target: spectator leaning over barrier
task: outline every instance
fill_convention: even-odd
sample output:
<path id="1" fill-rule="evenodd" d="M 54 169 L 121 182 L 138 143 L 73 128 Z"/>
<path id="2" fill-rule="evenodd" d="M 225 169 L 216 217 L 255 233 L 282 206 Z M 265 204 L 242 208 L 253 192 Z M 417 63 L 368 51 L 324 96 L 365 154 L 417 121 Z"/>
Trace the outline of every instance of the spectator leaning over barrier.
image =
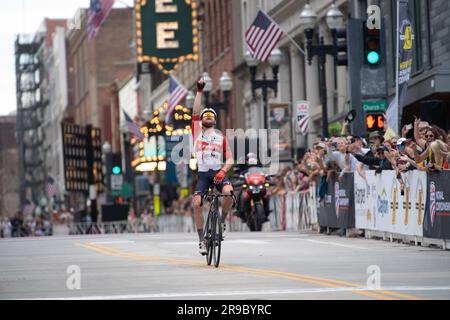
<path id="1" fill-rule="evenodd" d="M 414 122 L 414 138 L 416 145 L 417 143 L 418 150 L 416 150 L 420 153 L 422 153 L 425 151 L 426 147 L 426 143 L 425 132 L 430 129 L 431 129 L 431 127 L 428 122 L 421 121 L 421 120 L 416 118 Z"/>
<path id="2" fill-rule="evenodd" d="M 425 144 L 420 137 L 418 147 L 414 148 L 415 156 L 415 162 L 426 168 L 430 171 L 440 170 L 447 166 L 448 169 L 448 163 L 445 159 L 448 157 L 448 153 L 447 147 L 443 141 L 437 139 L 438 134 L 439 136 L 439 131 L 433 128 L 427 127 L 424 131 Z M 420 150 L 424 150 L 421 154 Z M 423 145 L 419 145 L 420 142 Z"/>
<path id="3" fill-rule="evenodd" d="M 362 156 L 366 155 L 370 150 L 371 152 L 370 148 L 367 148 L 367 143 L 365 139 L 361 137 L 357 136 L 353 136 L 350 142 L 351 153 L 353 154 L 357 154 Z"/>
<path id="4" fill-rule="evenodd" d="M 340 178 L 343 178 L 343 173 L 348 172 L 356 172 L 358 164 L 358 160 L 351 154 L 349 149 L 345 138 L 338 138 L 337 141 L 337 151 L 332 151 L 330 141 L 328 144 L 327 152 L 329 155 L 330 160 L 335 160 L 341 171 Z"/>
<path id="5" fill-rule="evenodd" d="M 390 153 L 386 146 L 381 146 L 377 149 L 376 156 L 376 165 L 375 163 L 376 169 L 376 173 L 379 174 L 384 170 L 393 170 L 393 163 L 395 163 L 392 153 Z"/>
<path id="6" fill-rule="evenodd" d="M 378 132 L 374 132 L 369 135 L 369 142 L 370 150 L 363 156 L 359 154 L 355 153 L 353 153 L 356 159 L 363 164 L 369 167 L 369 169 L 374 170 L 379 164 L 379 160 L 376 156 L 377 154 L 377 150 L 381 147 L 383 142 L 384 142 L 384 137 Z"/>
<path id="7" fill-rule="evenodd" d="M 417 169 L 423 171 L 426 169 L 415 162 L 414 157 L 414 142 L 410 139 L 402 138 L 397 141 L 397 149 L 398 153 L 396 165 L 400 172 L 404 172 Z"/>

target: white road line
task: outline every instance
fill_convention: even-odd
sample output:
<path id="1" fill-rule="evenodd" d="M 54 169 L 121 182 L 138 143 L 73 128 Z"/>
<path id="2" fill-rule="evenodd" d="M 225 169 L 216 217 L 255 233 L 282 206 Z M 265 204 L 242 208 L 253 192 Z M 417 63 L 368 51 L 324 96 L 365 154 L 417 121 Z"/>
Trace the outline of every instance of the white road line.
<path id="1" fill-rule="evenodd" d="M 308 241 L 308 242 L 321 244 L 335 246 L 350 248 L 355 249 L 368 250 L 368 248 L 364 247 L 357 246 L 351 245 L 347 245 L 335 242 L 321 241 L 309 239 L 295 239 L 293 240 L 300 241 Z"/>
<path id="2" fill-rule="evenodd" d="M 267 242 L 269 241 L 257 240 L 225 240 L 224 243 L 228 245 L 229 244 L 242 244 L 261 245 L 269 243 Z M 197 242 L 169 242 L 164 244 L 169 245 L 190 245 L 188 246 L 196 245 L 199 243 Z"/>
<path id="3" fill-rule="evenodd" d="M 371 291 L 364 287 L 354 288 L 317 288 L 295 289 L 284 289 L 245 291 L 204 292 L 165 293 L 140 294 L 122 295 L 96 296 L 70 297 L 46 298 L 18 299 L 8 299 L 11 300 L 105 300 L 150 299 L 158 299 L 196 297 L 207 297 L 230 296 L 237 296 L 248 295 L 252 296 L 257 295 L 278 295 L 326 293 L 333 293 L 359 291 Z M 409 292 L 418 291 L 450 291 L 450 286 L 443 286 L 439 287 L 388 287 L 382 288 L 382 290 L 389 291 L 405 291 Z"/>
<path id="4" fill-rule="evenodd" d="M 135 243 L 135 241 L 127 240 L 119 240 L 115 241 L 110 241 L 94 242 L 90 242 L 90 244 L 102 244 L 100 245 L 109 244 L 130 244 Z"/>

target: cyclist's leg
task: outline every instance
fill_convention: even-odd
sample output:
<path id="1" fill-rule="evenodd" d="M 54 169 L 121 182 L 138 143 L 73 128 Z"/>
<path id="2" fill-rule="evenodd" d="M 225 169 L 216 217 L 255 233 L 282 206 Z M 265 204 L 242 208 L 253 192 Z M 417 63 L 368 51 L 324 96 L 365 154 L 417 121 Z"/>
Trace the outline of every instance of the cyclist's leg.
<path id="1" fill-rule="evenodd" d="M 225 222 L 226 218 L 230 212 L 232 208 L 233 204 L 233 199 L 230 197 L 225 197 L 224 199 L 223 197 L 222 208 L 222 222 Z M 231 195 L 234 191 L 231 183 L 228 178 L 225 178 L 217 187 L 221 192 L 224 195 Z"/>
<path id="2" fill-rule="evenodd" d="M 209 179 L 207 173 L 199 172 L 198 180 L 197 185 L 195 189 L 193 204 L 194 212 L 194 218 L 200 242 L 204 240 L 203 235 L 204 221 L 202 211 L 203 213 L 203 209 L 201 205 L 202 196 L 207 192 L 210 184 Z"/>

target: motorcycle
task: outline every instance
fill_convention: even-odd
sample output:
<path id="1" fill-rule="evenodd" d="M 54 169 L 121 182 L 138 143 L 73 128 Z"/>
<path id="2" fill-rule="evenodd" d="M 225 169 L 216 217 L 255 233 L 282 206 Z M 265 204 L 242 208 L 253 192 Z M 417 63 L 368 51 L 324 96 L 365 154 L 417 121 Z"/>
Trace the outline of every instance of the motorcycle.
<path id="1" fill-rule="evenodd" d="M 269 188 L 272 184 L 270 182 L 271 176 L 264 173 L 261 169 L 251 167 L 245 175 L 240 175 L 238 181 L 235 185 L 235 188 L 240 188 L 241 190 L 240 204 L 238 207 L 238 211 L 242 220 L 246 223 L 251 231 L 261 231 L 264 223 L 268 221 L 267 218 L 270 212 L 268 206 L 270 198 L 270 192 Z"/>

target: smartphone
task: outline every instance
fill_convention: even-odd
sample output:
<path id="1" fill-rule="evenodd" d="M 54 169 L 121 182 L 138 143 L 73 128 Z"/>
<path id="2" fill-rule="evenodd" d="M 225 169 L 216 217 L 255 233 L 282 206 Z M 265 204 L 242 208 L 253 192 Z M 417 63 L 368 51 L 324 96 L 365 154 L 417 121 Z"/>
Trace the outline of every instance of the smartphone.
<path id="1" fill-rule="evenodd" d="M 413 129 L 413 125 L 411 124 L 410 124 L 406 126 L 407 131 L 408 130 L 412 130 Z"/>

